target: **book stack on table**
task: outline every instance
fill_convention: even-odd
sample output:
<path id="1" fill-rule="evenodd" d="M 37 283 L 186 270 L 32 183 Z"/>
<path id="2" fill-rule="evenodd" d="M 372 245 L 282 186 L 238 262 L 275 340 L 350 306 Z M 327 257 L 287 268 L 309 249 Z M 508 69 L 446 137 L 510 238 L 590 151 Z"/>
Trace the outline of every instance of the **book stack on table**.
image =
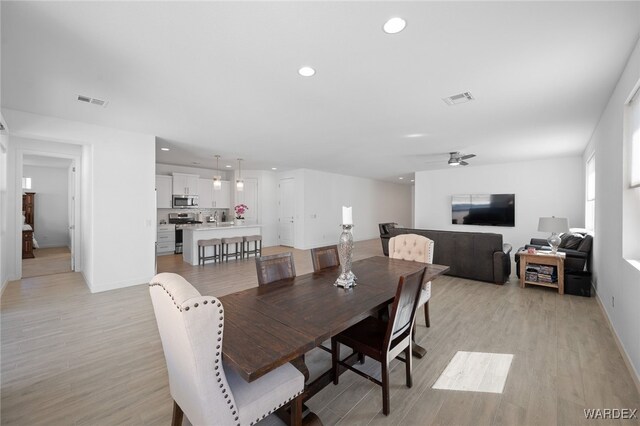
<path id="1" fill-rule="evenodd" d="M 534 265 L 528 265 L 525 272 L 526 275 L 525 278 L 526 281 L 546 283 L 553 283 L 557 282 L 557 269 L 555 266 L 543 265 Z"/>

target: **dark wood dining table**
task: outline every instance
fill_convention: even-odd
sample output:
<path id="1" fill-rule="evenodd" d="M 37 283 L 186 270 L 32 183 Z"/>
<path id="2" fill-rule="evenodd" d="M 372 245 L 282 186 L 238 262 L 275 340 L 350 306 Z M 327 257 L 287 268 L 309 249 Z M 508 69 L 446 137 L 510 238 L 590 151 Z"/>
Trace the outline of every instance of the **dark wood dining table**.
<path id="1" fill-rule="evenodd" d="M 448 266 L 405 261 L 376 256 L 353 262 L 352 269 L 357 278 L 357 285 L 349 290 L 333 285 L 340 272 L 338 267 L 304 275 L 227 295 L 220 298 L 225 312 L 223 355 L 226 363 L 249 382 L 253 381 L 282 365 L 299 358 L 328 339 L 369 316 L 376 313 L 393 301 L 400 276 L 415 272 L 426 266 L 425 282 L 430 281 L 448 271 Z M 332 380 L 327 373 L 315 381 L 314 385 L 307 384 L 306 400 Z"/>

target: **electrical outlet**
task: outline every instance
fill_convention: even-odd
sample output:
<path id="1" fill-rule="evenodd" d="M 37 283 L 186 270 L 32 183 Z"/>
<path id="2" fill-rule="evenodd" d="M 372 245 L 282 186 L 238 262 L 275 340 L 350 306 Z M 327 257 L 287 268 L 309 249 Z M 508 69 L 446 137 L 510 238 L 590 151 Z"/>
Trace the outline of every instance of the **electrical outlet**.
<path id="1" fill-rule="evenodd" d="M 615 297 L 613 296 L 612 295 L 611 300 L 612 307 L 615 307 Z"/>

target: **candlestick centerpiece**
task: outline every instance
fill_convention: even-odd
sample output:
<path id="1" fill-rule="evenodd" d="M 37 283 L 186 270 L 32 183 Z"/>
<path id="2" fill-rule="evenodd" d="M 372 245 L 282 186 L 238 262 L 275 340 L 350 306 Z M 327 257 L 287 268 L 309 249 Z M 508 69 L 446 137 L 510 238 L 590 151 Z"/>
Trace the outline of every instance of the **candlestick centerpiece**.
<path id="1" fill-rule="evenodd" d="M 339 239 L 338 246 L 338 252 L 341 268 L 341 273 L 336 281 L 334 285 L 345 288 L 350 288 L 356 285 L 356 276 L 352 271 L 353 239 L 352 230 L 353 226 L 352 215 L 352 207 L 343 207 L 343 217 L 342 232 Z"/>

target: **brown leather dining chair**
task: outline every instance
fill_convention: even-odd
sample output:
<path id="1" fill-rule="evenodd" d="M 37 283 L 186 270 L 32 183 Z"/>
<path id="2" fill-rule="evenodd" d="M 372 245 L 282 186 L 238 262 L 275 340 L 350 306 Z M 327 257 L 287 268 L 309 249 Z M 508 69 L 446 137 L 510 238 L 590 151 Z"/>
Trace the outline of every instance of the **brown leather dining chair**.
<path id="1" fill-rule="evenodd" d="M 331 338 L 333 378 L 335 386 L 339 381 L 339 366 L 342 366 L 366 378 L 382 387 L 383 405 L 383 414 L 388 415 L 390 411 L 389 382 L 389 364 L 395 357 L 406 363 L 406 387 L 412 387 L 412 332 L 426 268 L 400 278 L 388 323 L 374 317 L 369 317 Z M 356 352 L 362 353 L 381 363 L 381 381 L 355 368 L 339 359 L 340 343 L 349 346 Z M 404 353 L 404 358 L 399 357 L 400 353 Z"/>
<path id="2" fill-rule="evenodd" d="M 267 285 L 284 279 L 295 278 L 296 274 L 293 256 L 291 252 L 266 256 L 255 257 L 258 282 L 259 286 Z M 305 363 L 305 358 L 303 354 L 301 357 L 291 361 L 291 364 L 296 367 L 299 371 L 303 373 L 306 383 L 310 376 L 309 370 Z"/>
<path id="3" fill-rule="evenodd" d="M 337 248 L 336 244 L 331 246 L 328 246 L 315 248 L 311 249 L 311 254 L 314 272 L 318 272 L 324 269 L 335 267 L 340 265 L 339 257 Z"/>
<path id="4" fill-rule="evenodd" d="M 266 256 L 255 257 L 258 282 L 259 285 L 264 285 L 287 278 L 295 278 L 296 276 L 295 266 L 292 253 L 290 252 Z"/>

